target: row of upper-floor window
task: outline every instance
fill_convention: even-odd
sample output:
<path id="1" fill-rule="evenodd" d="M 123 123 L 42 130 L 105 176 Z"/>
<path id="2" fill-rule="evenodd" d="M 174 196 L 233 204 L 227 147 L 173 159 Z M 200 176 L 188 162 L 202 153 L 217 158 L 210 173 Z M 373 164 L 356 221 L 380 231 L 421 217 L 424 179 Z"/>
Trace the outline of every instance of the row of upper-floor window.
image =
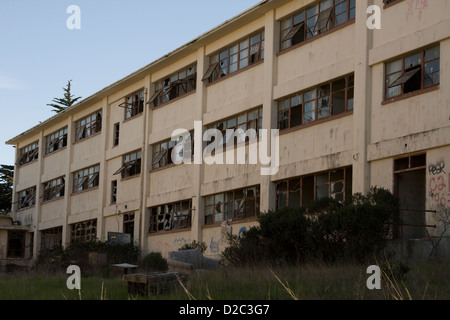
<path id="1" fill-rule="evenodd" d="M 354 107 L 354 73 L 308 89 L 278 100 L 277 113 L 277 128 L 283 130 L 298 127 L 309 123 L 352 111 Z M 407 97 L 414 93 L 419 93 L 427 89 L 435 87 L 440 84 L 440 44 L 421 49 L 385 63 L 384 101 L 390 101 L 403 97 Z M 254 129 L 257 137 L 262 126 L 262 107 L 250 111 L 241 113 L 208 125 L 208 129 L 216 129 L 224 133 L 228 129 L 244 131 L 231 137 L 236 137 L 235 145 L 245 141 L 246 137 L 243 133 L 250 129 Z M 102 131 L 102 111 L 99 110 L 75 122 L 76 133 L 75 141 L 80 141 Z M 177 142 L 169 140 L 153 145 L 153 153 L 152 168 L 159 168 L 172 163 L 171 152 Z M 45 137 L 45 154 L 50 154 L 68 145 L 68 131 L 65 127 Z M 35 142 L 20 149 L 17 164 L 21 165 L 37 160 L 39 152 L 39 143 Z M 120 123 L 115 123 L 113 130 L 113 146 L 119 145 Z M 228 138 L 223 138 L 223 144 L 228 142 Z M 135 97 L 144 97 L 139 92 Z M 143 108 L 143 98 L 135 101 L 142 101 Z M 190 150 L 194 151 L 193 144 Z M 188 150 L 187 145 L 183 150 Z"/>

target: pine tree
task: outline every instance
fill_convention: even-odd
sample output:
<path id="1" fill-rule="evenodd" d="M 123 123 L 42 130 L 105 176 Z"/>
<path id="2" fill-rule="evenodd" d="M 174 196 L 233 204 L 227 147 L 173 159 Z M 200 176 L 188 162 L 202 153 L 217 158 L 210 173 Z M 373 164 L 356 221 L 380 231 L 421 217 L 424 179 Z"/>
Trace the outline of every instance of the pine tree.
<path id="1" fill-rule="evenodd" d="M 11 210 L 12 198 L 12 191 L 14 171 L 14 166 L 4 165 L 0 165 L 0 214 L 5 212 L 9 212 Z"/>
<path id="2" fill-rule="evenodd" d="M 70 107 L 82 97 L 73 98 L 73 96 L 71 93 L 71 81 L 73 80 L 69 80 L 67 85 L 64 89 L 63 87 L 64 93 L 64 98 L 55 98 L 52 100 L 55 104 L 46 104 L 49 106 L 53 107 L 53 111 L 57 113 L 63 112 L 66 108 Z"/>

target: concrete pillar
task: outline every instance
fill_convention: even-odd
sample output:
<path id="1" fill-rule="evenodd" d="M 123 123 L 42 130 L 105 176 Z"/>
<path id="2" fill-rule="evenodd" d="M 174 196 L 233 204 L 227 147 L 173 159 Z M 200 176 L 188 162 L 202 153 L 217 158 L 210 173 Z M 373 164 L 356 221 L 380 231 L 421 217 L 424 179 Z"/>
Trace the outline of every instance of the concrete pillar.
<path id="1" fill-rule="evenodd" d="M 373 0 L 358 0 L 356 6 L 356 17 L 355 21 L 356 25 L 355 54 L 355 89 L 353 121 L 353 144 L 354 148 L 353 157 L 353 193 L 367 193 L 370 187 L 370 164 L 367 158 L 367 146 L 370 142 L 371 119 L 372 81 L 372 71 L 369 65 L 369 51 L 372 47 L 372 30 L 368 29 L 366 24 L 367 18 L 367 9 L 373 2 Z"/>
<path id="2" fill-rule="evenodd" d="M 277 114 L 276 111 L 276 103 L 273 99 L 273 89 L 277 82 L 277 59 L 276 55 L 279 41 L 279 25 L 275 17 L 275 10 L 271 10 L 265 14 L 265 37 L 264 60 L 264 75 L 263 120 L 263 129 L 267 129 L 269 131 L 268 140 L 268 150 L 271 150 L 270 130 L 273 128 L 277 128 L 276 121 Z M 261 176 L 260 201 L 260 208 L 261 212 L 266 212 L 269 210 L 274 210 L 276 205 L 275 186 L 272 182 L 272 176 Z"/>

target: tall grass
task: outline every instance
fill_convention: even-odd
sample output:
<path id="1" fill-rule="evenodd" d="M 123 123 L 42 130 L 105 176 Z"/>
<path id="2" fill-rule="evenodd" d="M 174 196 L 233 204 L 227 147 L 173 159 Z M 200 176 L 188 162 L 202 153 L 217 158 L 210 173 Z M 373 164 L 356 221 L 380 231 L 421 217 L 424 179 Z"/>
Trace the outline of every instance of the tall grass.
<path id="1" fill-rule="evenodd" d="M 411 265 L 409 272 L 400 277 L 395 277 L 388 271 L 395 266 L 383 266 L 382 286 L 381 290 L 369 290 L 365 284 L 370 275 L 366 274 L 367 266 L 346 264 L 326 265 L 318 263 L 298 266 L 271 268 L 267 266 L 232 268 L 222 268 L 215 271 L 194 273 L 189 276 L 189 281 L 179 291 L 157 296 L 129 296 L 127 289 L 127 283 L 119 278 L 112 278 L 99 276 L 81 277 L 81 290 L 69 290 L 66 286 L 67 275 L 52 275 L 48 276 L 36 274 L 9 275 L 0 279 L 0 300 L 16 299 L 31 300 L 112 300 L 145 299 L 178 300 L 291 300 L 392 300 L 450 300 L 450 263 L 430 263 Z"/>

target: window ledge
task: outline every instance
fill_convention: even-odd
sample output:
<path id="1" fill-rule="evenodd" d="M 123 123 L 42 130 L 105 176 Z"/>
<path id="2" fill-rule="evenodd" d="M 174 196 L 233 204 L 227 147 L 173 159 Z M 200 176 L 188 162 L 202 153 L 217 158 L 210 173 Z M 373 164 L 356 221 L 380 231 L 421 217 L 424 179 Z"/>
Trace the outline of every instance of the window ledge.
<path id="1" fill-rule="evenodd" d="M 63 150 L 66 150 L 67 149 L 67 145 L 55 151 L 45 154 L 44 157 L 45 158 L 57 153 Z"/>
<path id="2" fill-rule="evenodd" d="M 33 160 L 29 162 L 25 163 L 21 165 L 18 165 L 18 168 L 22 168 L 32 164 L 38 161 L 40 159 L 36 159 L 34 160 Z"/>
<path id="3" fill-rule="evenodd" d="M 276 54 L 277 57 L 303 46 L 315 41 L 316 40 L 326 36 L 334 32 L 344 28 L 350 25 L 355 23 L 355 18 L 354 18 L 350 20 L 321 34 L 308 39 L 302 42 L 288 48 L 282 50 Z"/>
<path id="4" fill-rule="evenodd" d="M 435 91 L 440 89 L 440 84 L 437 84 L 421 90 L 419 90 L 402 95 L 387 99 L 383 101 L 382 101 L 381 105 L 385 105 L 393 103 L 399 101 L 404 100 L 420 95 Z"/>
<path id="5" fill-rule="evenodd" d="M 404 0 L 396 0 L 398 1 L 394 1 L 388 4 L 384 4 L 383 9 L 386 9 L 399 3 L 403 1 Z"/>
<path id="6" fill-rule="evenodd" d="M 232 221 L 227 220 L 227 221 L 216 222 L 212 224 L 205 224 L 201 227 L 206 229 L 210 228 L 221 227 L 221 226 L 223 222 L 227 222 L 228 225 L 231 225 L 243 223 L 258 221 L 258 216 L 253 216 L 255 217 L 250 217 L 246 218 L 231 220 Z"/>
<path id="7" fill-rule="evenodd" d="M 127 118 L 124 119 L 123 122 L 124 123 L 131 121 L 141 116 L 143 116 L 144 112 L 142 112 L 138 114 L 131 117 Z"/>
<path id="8" fill-rule="evenodd" d="M 73 196 L 89 192 L 90 191 L 98 190 L 99 188 L 99 186 L 98 186 L 91 188 L 80 191 L 74 192 L 71 193 L 71 196 Z"/>
<path id="9" fill-rule="evenodd" d="M 103 131 L 98 131 L 100 132 L 97 132 L 89 136 L 79 140 L 74 141 L 73 145 L 74 143 L 74 145 L 82 142 L 92 138 L 101 134 L 102 132 Z"/>
<path id="10" fill-rule="evenodd" d="M 151 237 L 164 235 L 174 233 L 187 232 L 191 231 L 191 227 L 187 227 L 185 228 L 181 228 L 177 229 L 169 230 L 154 232 L 148 232 L 148 236 Z"/>
<path id="11" fill-rule="evenodd" d="M 64 198 L 64 196 L 59 196 L 61 197 L 51 199 L 49 200 L 45 200 L 45 201 L 43 200 L 41 204 L 43 205 L 58 201 L 59 200 L 63 200 Z"/>
<path id="12" fill-rule="evenodd" d="M 126 177 L 121 179 L 120 181 L 122 182 L 135 179 L 135 178 L 139 178 L 141 174 L 140 173 L 138 174 L 134 174 L 136 175 Z"/>
<path id="13" fill-rule="evenodd" d="M 26 210 L 35 208 L 36 206 L 36 204 L 26 207 L 17 209 L 16 213 L 17 212 L 21 212 Z"/>
<path id="14" fill-rule="evenodd" d="M 317 125 L 331 121 L 346 117 L 352 115 L 353 115 L 353 110 L 352 110 L 328 117 L 318 120 L 312 121 L 308 123 L 297 126 L 291 128 L 280 130 L 280 135 L 286 134 L 303 129 L 304 129 Z"/>
<path id="15" fill-rule="evenodd" d="M 208 87 L 213 85 L 230 78 L 236 75 L 246 71 L 256 66 L 264 63 L 264 59 L 262 59 L 248 66 L 238 70 L 235 72 L 231 73 L 227 75 L 217 79 L 212 82 L 208 83 L 206 86 Z"/>
<path id="16" fill-rule="evenodd" d="M 154 105 L 153 110 L 155 110 L 159 109 L 168 105 L 184 98 L 188 96 L 192 95 L 196 93 L 196 89 L 192 91 L 177 97 L 161 104 L 155 107 Z"/>

